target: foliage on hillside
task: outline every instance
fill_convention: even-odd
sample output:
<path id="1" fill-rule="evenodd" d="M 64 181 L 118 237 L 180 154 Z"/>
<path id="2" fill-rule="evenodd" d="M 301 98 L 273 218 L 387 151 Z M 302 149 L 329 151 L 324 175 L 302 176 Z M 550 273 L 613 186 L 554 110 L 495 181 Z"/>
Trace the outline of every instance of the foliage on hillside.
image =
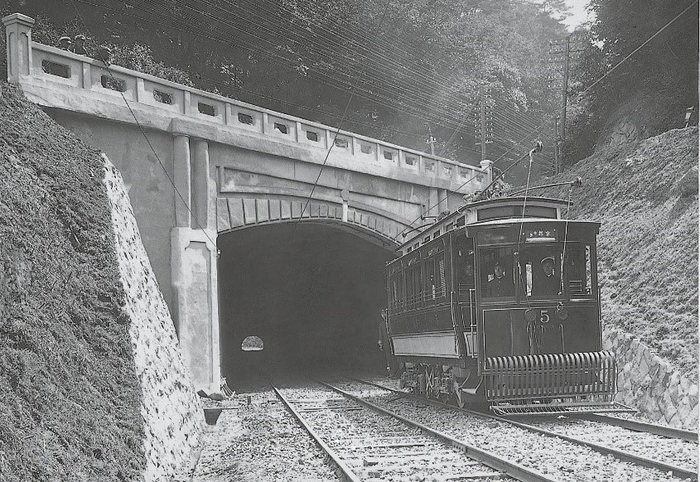
<path id="1" fill-rule="evenodd" d="M 698 3 L 691 0 L 590 0 L 590 9 L 595 13 L 596 19 L 591 28 L 590 42 L 580 61 L 573 64 L 571 75 L 569 130 L 564 147 L 566 162 L 572 164 L 607 144 L 643 139 L 685 125 L 686 108 L 694 107 L 691 125 L 697 125 L 698 103 Z M 597 83 L 600 78 L 610 71 L 609 75 Z M 624 60 L 613 72 L 611 68 Z"/>
<path id="2" fill-rule="evenodd" d="M 698 339 L 698 128 L 694 127 L 671 131 L 646 140 L 605 149 L 586 159 L 553 180 L 570 180 L 579 175 L 583 180 L 583 188 L 572 193 L 572 216 L 602 222 L 599 240 L 599 268 L 601 272 L 604 323 L 617 327 L 636 336 L 660 355 L 679 367 L 690 378 L 697 381 Z M 568 188 L 549 189 L 547 194 L 567 198 Z"/>
<path id="3" fill-rule="evenodd" d="M 140 413 L 140 388 L 136 376 L 126 316 L 123 311 L 124 295 L 119 279 L 107 193 L 102 183 L 104 168 L 99 153 L 53 122 L 39 108 L 25 100 L 15 87 L 0 83 L 0 309 L 0 473 L 3 480 L 137 480 L 145 463 L 142 446 L 143 422 Z"/>
<path id="4" fill-rule="evenodd" d="M 514 147 L 501 162 L 523 153 L 536 130 L 549 147 L 551 115 L 559 102 L 560 87 L 547 80 L 553 73 L 545 61 L 550 41 L 565 36 L 565 27 L 557 18 L 564 7 L 562 0 L 535 2 L 524 0 L 285 0 L 216 0 L 185 2 L 171 0 L 156 2 L 145 0 L 76 2 L 72 0 L 4 0 L 6 13 L 18 11 L 37 18 L 35 39 L 54 46 L 60 35 L 86 34 L 93 52 L 98 44 L 110 44 L 115 52 L 114 63 L 170 78 L 180 76 L 200 88 L 261 106 L 429 152 L 426 142 L 430 132 L 436 138 L 435 153 L 472 163 L 482 160 L 474 129 L 478 123 L 480 91 L 491 95 L 483 100 L 495 113 L 487 117 L 489 133 L 493 132 L 493 143 L 487 144 L 487 158 L 495 159 Z"/>

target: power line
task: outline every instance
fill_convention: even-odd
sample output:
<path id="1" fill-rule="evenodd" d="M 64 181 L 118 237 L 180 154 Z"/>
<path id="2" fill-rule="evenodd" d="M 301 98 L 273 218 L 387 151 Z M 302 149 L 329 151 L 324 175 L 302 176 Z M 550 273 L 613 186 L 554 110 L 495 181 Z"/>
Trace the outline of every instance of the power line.
<path id="1" fill-rule="evenodd" d="M 686 12 L 694 5 L 699 1 L 695 0 L 690 4 L 686 8 L 667 23 L 649 38 L 609 70 L 598 79 L 585 89 L 581 93 L 580 95 L 584 94 L 610 74 L 621 65 L 652 40 L 679 18 Z"/>
<path id="2" fill-rule="evenodd" d="M 333 141 L 329 147 L 325 157 L 324 161 L 319 170 L 319 172 L 310 192 L 306 202 L 301 212 L 300 218 L 303 218 L 304 213 L 312 197 L 321 175 L 327 163 L 330 154 L 335 144 L 339 132 L 350 105 L 354 91 L 353 89 L 340 122 L 338 128 L 335 133 Z M 386 0 L 384 12 L 377 28 L 380 29 L 389 7 L 390 0 Z"/>
<path id="3" fill-rule="evenodd" d="M 365 89 L 360 88 L 358 93 L 357 82 L 354 85 L 356 96 L 379 104 L 417 117 L 425 118 L 428 111 L 419 109 L 421 104 L 429 109 L 435 107 L 431 104 L 426 104 L 421 95 L 423 93 L 418 93 L 414 90 L 407 90 L 401 86 L 393 85 L 394 87 L 398 87 L 399 92 L 405 94 L 411 101 L 413 105 L 407 105 L 403 102 L 377 93 L 378 92 L 369 92 Z M 432 118 L 434 124 L 450 128 L 454 128 L 457 132 L 463 125 L 465 120 L 460 120 L 459 123 L 449 117 L 445 117 L 446 110 L 451 110 L 442 108 L 438 106 L 441 110 L 441 114 L 439 122 Z M 321 83 L 337 88 L 337 84 L 339 79 L 331 77 L 324 73 L 319 73 L 329 81 L 321 81 Z M 206 37 L 219 42 L 226 43 L 231 43 L 230 39 L 226 39 L 205 35 Z M 289 59 L 268 51 L 263 51 L 267 54 L 289 63 Z M 77 0 L 97 7 L 108 8 L 102 5 L 98 5 L 82 0 Z M 145 13 L 159 14 L 162 18 L 164 16 L 162 12 L 156 12 L 144 10 Z M 347 82 L 340 80 L 342 87 L 349 87 L 349 78 Z M 191 10 L 205 14 L 207 13 L 189 6 Z M 235 30 L 238 26 L 232 25 L 229 23 L 225 24 Z M 403 106 L 404 111 L 396 107 L 396 104 Z M 214 17 L 214 20 L 221 22 L 221 19 Z M 196 35 L 202 35 L 198 32 L 191 32 Z M 259 48 L 253 49 L 249 47 L 244 47 L 253 50 L 260 50 Z M 326 51 L 329 49 L 325 49 L 321 46 L 322 50 Z M 386 78 L 381 80 L 386 83 Z M 265 40 L 257 36 L 258 39 Z M 468 147 L 463 148 L 470 150 Z M 450 89 L 442 89 L 448 91 Z M 451 98 L 448 95 L 447 99 Z M 171 19 L 175 17 L 170 16 Z M 450 123 L 455 122 L 454 125 Z M 138 18 L 144 18 L 136 16 Z M 356 43 L 354 45 L 360 45 Z M 443 84 L 441 87 L 445 87 Z M 208 16 L 211 17 L 210 13 Z M 371 49 L 369 52 L 372 53 Z"/>
<path id="4" fill-rule="evenodd" d="M 120 94 L 131 115 L 136 123 L 140 131 L 157 160 L 162 170 L 171 184 L 175 192 L 189 213 L 191 219 L 193 219 L 197 227 L 211 243 L 214 249 L 218 249 L 216 244 L 211 238 L 206 231 L 199 223 L 199 221 L 182 195 L 179 191 L 174 181 L 168 172 L 149 139 L 143 127 L 137 118 L 133 110 L 129 104 L 123 92 L 119 91 Z M 89 28 L 85 22 L 75 4 L 75 0 L 70 0 L 75 10 L 78 17 L 88 32 L 89 32 Z M 116 80 L 108 64 L 105 63 L 105 68 L 113 80 Z"/>

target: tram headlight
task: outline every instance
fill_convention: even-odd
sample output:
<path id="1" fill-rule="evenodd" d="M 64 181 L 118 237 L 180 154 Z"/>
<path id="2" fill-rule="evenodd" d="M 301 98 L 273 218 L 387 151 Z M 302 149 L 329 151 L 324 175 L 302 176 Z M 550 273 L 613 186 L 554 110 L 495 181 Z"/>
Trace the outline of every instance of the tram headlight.
<path id="1" fill-rule="evenodd" d="M 524 313 L 524 317 L 527 322 L 530 323 L 534 322 L 537 317 L 536 313 L 535 312 L 532 308 L 528 308 Z"/>
<path id="2" fill-rule="evenodd" d="M 562 303 L 559 303 L 556 308 L 556 313 L 557 317 L 561 320 L 566 320 L 568 317 L 568 311 L 564 306 Z"/>

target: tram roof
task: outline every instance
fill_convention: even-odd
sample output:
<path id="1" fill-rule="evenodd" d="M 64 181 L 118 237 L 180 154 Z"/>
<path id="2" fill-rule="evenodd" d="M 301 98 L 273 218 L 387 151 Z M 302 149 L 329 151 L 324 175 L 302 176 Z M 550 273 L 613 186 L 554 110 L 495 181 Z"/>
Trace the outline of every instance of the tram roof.
<path id="1" fill-rule="evenodd" d="M 512 218 L 488 220 L 471 223 L 465 226 L 468 228 L 473 227 L 495 226 L 512 225 L 536 223 L 540 223 L 545 222 L 549 223 L 564 224 L 593 225 L 601 226 L 599 222 L 584 220 L 558 219 L 547 218 L 525 217 L 521 218 Z"/>
<path id="2" fill-rule="evenodd" d="M 477 222 L 478 212 L 496 208 L 503 208 L 507 206 L 533 208 L 539 207 L 559 210 L 572 205 L 571 201 L 561 199 L 535 196 L 513 196 L 511 197 L 501 197 L 469 202 L 440 219 L 435 224 L 423 226 L 427 229 L 410 237 L 398 248 L 396 252 L 404 252 L 407 247 L 420 243 L 428 235 L 434 236 L 443 234 L 451 230 L 467 226 L 493 226 L 524 222 L 530 223 L 537 222 L 565 222 L 566 220 L 556 217 L 550 217 L 512 215 L 496 218 L 492 218 Z M 569 223 L 592 223 L 589 221 L 575 221 L 569 220 Z"/>
<path id="3" fill-rule="evenodd" d="M 564 207 L 568 205 L 573 205 L 573 202 L 562 199 L 536 196 L 511 196 L 507 197 L 498 197 L 470 202 L 459 208 L 455 211 L 455 213 L 472 208 L 480 208 L 486 206 L 512 204 L 525 202 L 529 205 L 556 205 L 559 207 Z"/>

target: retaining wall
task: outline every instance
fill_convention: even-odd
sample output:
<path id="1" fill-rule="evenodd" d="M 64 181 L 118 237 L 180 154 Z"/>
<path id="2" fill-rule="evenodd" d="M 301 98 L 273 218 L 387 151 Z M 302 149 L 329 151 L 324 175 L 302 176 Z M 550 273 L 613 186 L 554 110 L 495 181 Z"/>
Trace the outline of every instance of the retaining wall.
<path id="1" fill-rule="evenodd" d="M 626 405 L 633 407 L 657 422 L 679 428 L 698 431 L 698 385 L 680 374 L 667 362 L 652 353 L 649 348 L 629 335 L 608 327 L 604 332 L 603 339 L 604 349 L 615 352 L 618 364 L 618 391 L 617 400 Z"/>
<path id="2" fill-rule="evenodd" d="M 148 482 L 170 480 L 190 461 L 204 426 L 203 410 L 184 362 L 172 320 L 166 304 L 160 291 L 140 236 L 130 201 L 120 174 L 103 153 L 106 172 L 104 181 L 112 207 L 111 213 L 122 284 L 126 294 L 125 310 L 130 317 L 129 330 L 137 373 L 142 389 L 141 413 L 145 427 L 145 438 L 143 443 L 147 464 L 143 479 Z"/>

